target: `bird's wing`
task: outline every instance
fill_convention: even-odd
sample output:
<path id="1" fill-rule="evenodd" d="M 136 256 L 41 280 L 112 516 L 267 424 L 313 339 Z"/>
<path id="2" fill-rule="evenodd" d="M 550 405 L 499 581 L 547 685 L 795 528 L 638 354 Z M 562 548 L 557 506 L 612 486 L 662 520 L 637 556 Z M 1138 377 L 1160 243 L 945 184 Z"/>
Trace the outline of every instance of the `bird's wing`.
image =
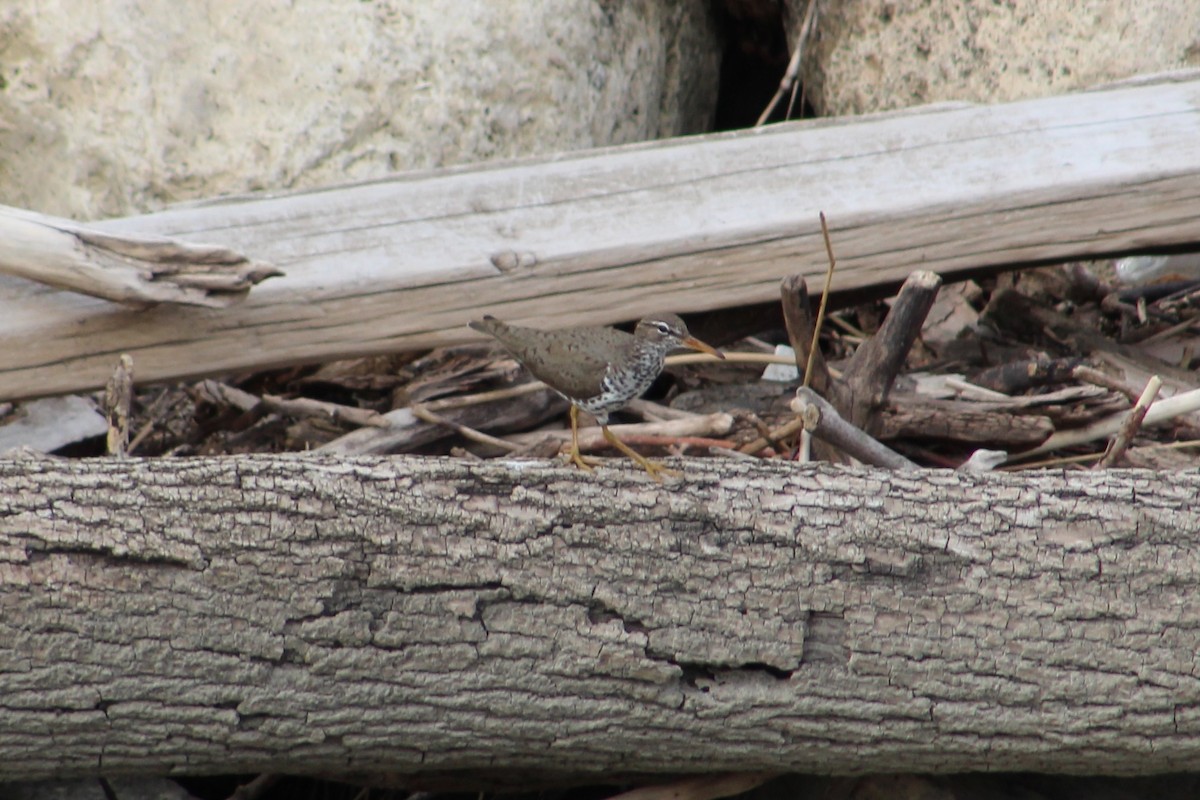
<path id="1" fill-rule="evenodd" d="M 623 357 L 632 347 L 634 339 L 632 335 L 610 328 L 571 329 L 559 331 L 546 331 L 509 326 L 504 330 L 489 330 L 536 377 L 570 398 L 588 398 L 600 394 L 610 362 L 615 358 Z"/>

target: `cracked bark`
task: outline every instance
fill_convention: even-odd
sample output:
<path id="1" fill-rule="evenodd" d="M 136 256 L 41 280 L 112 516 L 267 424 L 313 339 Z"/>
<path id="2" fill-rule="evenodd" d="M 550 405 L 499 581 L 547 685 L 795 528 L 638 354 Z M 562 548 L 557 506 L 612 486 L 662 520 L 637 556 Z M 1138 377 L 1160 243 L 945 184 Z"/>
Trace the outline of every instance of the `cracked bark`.
<path id="1" fill-rule="evenodd" d="M 443 459 L 256 456 L 226 459 L 97 461 L 1 460 L 0 482 L 0 781 L 126 773 L 283 772 L 387 772 L 464 777 L 507 771 L 547 776 L 738 770 L 844 772 L 996 770 L 1127 773 L 1175 771 L 1200 767 L 1200 514 L 1195 507 L 1200 475 L 1120 471 L 1023 475 L 889 472 L 761 462 L 688 461 L 686 479 L 660 487 L 620 460 L 592 475 L 539 462 L 470 464 Z"/>

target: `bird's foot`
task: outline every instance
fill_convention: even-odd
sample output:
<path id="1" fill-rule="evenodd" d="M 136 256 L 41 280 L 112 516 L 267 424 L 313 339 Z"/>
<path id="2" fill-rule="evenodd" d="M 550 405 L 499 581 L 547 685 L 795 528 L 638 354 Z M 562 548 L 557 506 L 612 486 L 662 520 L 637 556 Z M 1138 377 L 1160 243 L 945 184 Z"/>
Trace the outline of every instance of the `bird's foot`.
<path id="1" fill-rule="evenodd" d="M 683 477 L 683 472 L 669 468 L 662 464 L 651 460 L 640 457 L 635 460 L 646 470 L 649 475 L 659 483 L 663 483 L 663 476 L 672 477 Z"/>
<path id="2" fill-rule="evenodd" d="M 622 441 L 605 426 L 602 426 L 602 432 L 607 441 L 617 449 L 636 462 L 655 480 L 662 484 L 663 476 L 682 477 L 682 472 L 668 468 L 661 464 L 648 459 L 638 453 Z"/>
<path id="3" fill-rule="evenodd" d="M 577 448 L 572 448 L 569 455 L 569 461 L 572 462 L 581 469 L 590 473 L 599 463 L 598 461 L 584 457 Z"/>

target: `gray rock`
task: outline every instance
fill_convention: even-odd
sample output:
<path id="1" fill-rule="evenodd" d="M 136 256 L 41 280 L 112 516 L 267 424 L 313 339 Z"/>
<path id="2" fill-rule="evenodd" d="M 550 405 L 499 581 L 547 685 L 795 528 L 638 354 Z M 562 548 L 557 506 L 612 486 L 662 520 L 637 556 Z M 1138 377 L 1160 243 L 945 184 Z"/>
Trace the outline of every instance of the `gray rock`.
<path id="1" fill-rule="evenodd" d="M 701 131 L 709 124 L 714 107 L 720 47 L 709 5 L 691 0 L 596 2 L 460 0 L 450 4 L 413 0 L 248 5 L 234 0 L 164 3 L 147 0 L 7 0 L 0 9 L 0 194 L 6 204 L 76 218 L 96 218 L 152 209 L 177 201 L 250 191 L 305 188 L 377 178 L 392 172 L 630 142 Z"/>
<path id="2" fill-rule="evenodd" d="M 967 0 L 936 0 L 922 3 L 872 0 L 848 3 L 821 3 L 817 36 L 806 60 L 805 87 L 813 106 L 826 115 L 865 113 L 941 101 L 998 102 L 1064 93 L 1137 75 L 1200 66 L 1200 4 L 1192 0 L 1163 0 L 1153 3 L 1132 3 L 1127 0 L 1008 0 L 1002 3 Z M 806 0 L 786 0 L 797 29 Z"/>

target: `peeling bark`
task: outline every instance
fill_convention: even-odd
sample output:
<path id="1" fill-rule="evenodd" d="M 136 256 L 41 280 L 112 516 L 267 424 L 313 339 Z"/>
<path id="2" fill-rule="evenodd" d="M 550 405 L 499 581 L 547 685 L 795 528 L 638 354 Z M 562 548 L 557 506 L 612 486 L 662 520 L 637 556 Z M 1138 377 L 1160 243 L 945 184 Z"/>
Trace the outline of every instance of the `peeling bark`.
<path id="1" fill-rule="evenodd" d="M 684 479 L 659 486 L 622 460 L 589 474 L 544 463 L 262 456 L 220 459 L 104 461 L 2 460 L 0 475 L 0 781 L 123 773 L 338 772 L 566 774 L 745 771 L 847 772 L 1005 770 L 1134 774 L 1200 767 L 1200 550 L 1199 475 L 1129 471 L 1011 474 L 897 473 L 763 462 L 692 461 Z"/>
<path id="2" fill-rule="evenodd" d="M 269 264 L 253 260 L 225 247 L 188 243 L 158 236 L 116 235 L 82 226 L 72 221 L 0 205 L 0 274 L 12 275 L 56 287 L 142 308 L 160 303 L 180 304 L 223 309 L 242 301 L 254 285 L 284 273 Z"/>

